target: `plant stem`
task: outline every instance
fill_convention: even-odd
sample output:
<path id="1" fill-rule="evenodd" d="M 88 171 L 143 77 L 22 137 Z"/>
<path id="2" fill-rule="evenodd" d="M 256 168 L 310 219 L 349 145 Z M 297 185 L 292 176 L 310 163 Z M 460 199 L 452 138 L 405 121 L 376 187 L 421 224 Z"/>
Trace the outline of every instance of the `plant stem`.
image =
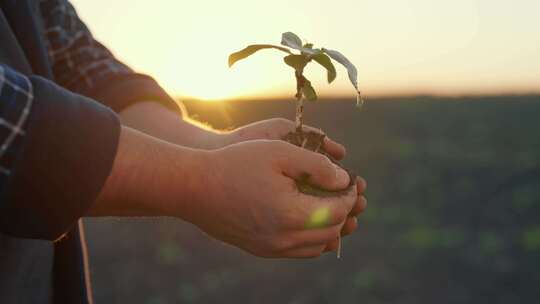
<path id="1" fill-rule="evenodd" d="M 305 81 L 305 77 L 303 75 L 303 71 L 298 71 L 298 69 L 295 73 L 295 75 L 297 83 L 297 92 L 295 96 L 297 101 L 296 112 L 295 120 L 296 132 L 302 135 L 303 119 L 303 107 L 304 109 L 303 100 L 303 96 L 302 89 L 304 85 Z"/>
<path id="2" fill-rule="evenodd" d="M 298 98 L 297 100 L 296 113 L 296 117 L 295 122 L 296 130 L 298 133 L 302 133 L 303 119 L 303 98 Z"/>

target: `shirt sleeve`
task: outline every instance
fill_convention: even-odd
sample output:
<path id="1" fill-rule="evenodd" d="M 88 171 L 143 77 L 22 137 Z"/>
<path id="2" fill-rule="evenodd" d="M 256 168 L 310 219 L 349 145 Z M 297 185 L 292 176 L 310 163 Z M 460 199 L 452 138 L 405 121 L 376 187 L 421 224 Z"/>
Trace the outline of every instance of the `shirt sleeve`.
<path id="1" fill-rule="evenodd" d="M 110 173 L 116 153 L 120 131 L 120 123 L 117 116 L 112 110 L 89 98 L 70 92 L 43 78 L 35 76 L 27 77 L 0 63 L 0 232 L 17 237 L 55 240 L 68 231 L 86 212 L 95 200 Z"/>
<path id="2" fill-rule="evenodd" d="M 44 22 L 46 36 L 48 43 L 48 49 L 53 68 L 53 73 L 58 84 L 73 91 L 92 98 L 107 105 L 117 112 L 130 105 L 139 101 L 146 101 L 150 100 L 157 101 L 173 111 L 180 112 L 180 107 L 157 83 L 154 79 L 146 75 L 136 73 L 113 56 L 111 52 L 94 38 L 86 26 L 78 16 L 73 6 L 66 0 L 47 0 L 41 2 L 40 7 Z"/>

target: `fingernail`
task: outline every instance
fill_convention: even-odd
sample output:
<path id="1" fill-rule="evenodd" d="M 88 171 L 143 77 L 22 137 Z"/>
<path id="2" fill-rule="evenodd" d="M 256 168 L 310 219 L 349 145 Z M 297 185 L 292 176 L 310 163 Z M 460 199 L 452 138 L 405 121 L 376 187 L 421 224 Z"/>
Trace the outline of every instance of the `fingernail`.
<path id="1" fill-rule="evenodd" d="M 349 183 L 350 179 L 349 175 L 345 170 L 334 164 L 334 165 L 336 168 L 336 178 L 338 186 L 343 187 L 347 186 Z"/>

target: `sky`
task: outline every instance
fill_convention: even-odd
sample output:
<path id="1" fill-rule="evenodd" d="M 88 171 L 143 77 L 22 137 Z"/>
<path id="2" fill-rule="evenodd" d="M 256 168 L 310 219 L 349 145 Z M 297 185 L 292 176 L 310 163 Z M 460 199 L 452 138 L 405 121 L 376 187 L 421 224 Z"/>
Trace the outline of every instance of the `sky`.
<path id="1" fill-rule="evenodd" d="M 229 69 L 227 63 L 228 55 L 250 44 L 261 43 L 280 44 L 281 33 L 291 31 L 316 46 L 339 50 L 355 64 L 359 71 L 359 85 L 366 96 L 426 94 L 441 95 L 516 94 L 540 92 L 540 0 L 398 0 L 392 1 L 370 0 L 278 0 L 266 1 L 244 0 L 211 1 L 207 0 L 188 1 L 176 0 L 71 0 L 79 14 L 98 39 L 112 50 L 117 57 L 139 72 L 150 74 L 173 96 L 214 100 L 236 98 L 265 98 L 293 96 L 295 92 L 294 71 L 283 63 L 281 54 L 275 51 L 262 51 Z M 321 96 L 355 96 L 345 70 L 338 67 L 338 79 L 330 85 L 326 84 L 326 71 L 314 64 L 305 73 Z"/>

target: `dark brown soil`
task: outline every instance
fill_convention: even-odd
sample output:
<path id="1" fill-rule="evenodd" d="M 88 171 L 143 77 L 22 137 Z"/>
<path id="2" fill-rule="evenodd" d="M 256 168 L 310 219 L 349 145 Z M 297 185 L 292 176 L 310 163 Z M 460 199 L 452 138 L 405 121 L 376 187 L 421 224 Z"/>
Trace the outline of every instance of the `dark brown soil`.
<path id="1" fill-rule="evenodd" d="M 323 145 L 326 135 L 314 132 L 289 132 L 283 139 L 283 140 L 300 147 L 325 155 L 334 163 L 345 170 L 349 173 L 350 181 L 349 185 L 346 189 L 335 191 L 331 191 L 323 189 L 309 183 L 309 175 L 307 174 L 300 179 L 296 181 L 297 186 L 300 192 L 311 195 L 320 197 L 337 196 L 346 194 L 355 184 L 356 178 L 356 174 L 344 167 L 336 160 L 324 149 Z"/>

